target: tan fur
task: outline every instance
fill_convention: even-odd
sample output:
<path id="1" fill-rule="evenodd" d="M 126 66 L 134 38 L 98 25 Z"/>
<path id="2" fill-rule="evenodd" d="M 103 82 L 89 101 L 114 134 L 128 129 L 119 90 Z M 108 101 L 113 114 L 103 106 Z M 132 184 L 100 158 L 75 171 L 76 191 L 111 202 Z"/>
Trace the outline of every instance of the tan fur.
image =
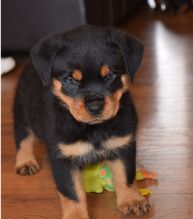
<path id="1" fill-rule="evenodd" d="M 52 92 L 58 97 L 66 104 L 69 109 L 70 112 L 76 120 L 80 121 L 87 122 L 94 120 L 94 118 L 86 111 L 85 107 L 84 100 L 80 99 L 74 99 L 69 96 L 68 96 L 61 92 L 62 85 L 60 81 L 56 79 L 53 79 L 53 88 Z"/>
<path id="2" fill-rule="evenodd" d="M 129 144 L 132 139 L 132 135 L 130 135 L 132 134 L 120 137 L 114 136 L 105 141 L 104 146 L 105 144 L 105 149 L 112 150 L 110 149 L 115 149 L 121 147 L 122 147 Z"/>
<path id="3" fill-rule="evenodd" d="M 72 76 L 75 80 L 80 81 L 82 80 L 83 76 L 81 71 L 79 70 L 74 70 L 72 74 Z"/>
<path id="4" fill-rule="evenodd" d="M 139 216 L 140 216 L 148 212 L 150 206 L 148 202 L 139 192 L 135 184 L 129 187 L 127 184 L 126 175 L 126 171 L 124 166 L 121 160 L 117 160 L 115 161 L 111 161 L 113 162 L 108 161 L 108 164 L 113 174 L 113 180 L 115 188 L 117 198 L 117 202 L 118 208 L 123 214 L 128 214 L 133 213 Z"/>
<path id="5" fill-rule="evenodd" d="M 78 197 L 78 201 L 74 201 L 69 199 L 65 197 L 59 192 L 58 192 L 60 199 L 61 203 L 62 211 L 63 216 L 62 219 L 89 219 L 88 213 L 87 210 L 86 196 L 84 191 L 83 190 L 81 175 L 79 171 L 78 170 L 74 172 L 73 177 L 74 184 L 76 193 Z"/>
<path id="6" fill-rule="evenodd" d="M 62 85 L 60 81 L 56 79 L 53 79 L 53 88 L 52 92 L 64 102 L 67 106 L 70 112 L 77 121 L 79 121 L 92 124 L 102 123 L 102 122 L 111 118 L 115 116 L 119 110 L 120 102 L 119 102 L 124 92 L 128 89 L 128 85 L 127 80 L 128 82 L 128 76 L 124 75 L 123 77 L 122 75 L 123 88 L 120 89 L 116 91 L 110 96 L 106 96 L 105 98 L 103 111 L 101 115 L 97 117 L 90 115 L 87 111 L 85 107 L 85 104 L 83 99 L 74 99 L 69 96 L 68 96 L 61 92 Z"/>
<path id="7" fill-rule="evenodd" d="M 128 74 L 125 74 L 121 76 L 121 80 L 123 84 L 123 93 L 129 90 L 130 85 L 129 81 L 129 77 Z"/>
<path id="8" fill-rule="evenodd" d="M 25 139 L 20 142 L 20 147 L 17 153 L 16 158 L 16 169 L 18 173 L 22 175 L 26 175 L 24 171 L 26 167 L 28 168 L 32 168 L 32 172 L 34 172 L 30 174 L 32 174 L 33 174 L 39 170 L 39 166 L 34 155 L 33 148 L 33 146 L 35 138 L 32 132 L 29 132 L 29 134 Z M 31 173 L 30 172 L 28 173 L 29 174 Z"/>
<path id="9" fill-rule="evenodd" d="M 117 114 L 118 110 L 119 110 L 120 102 L 119 102 L 122 96 L 123 92 L 123 91 L 124 90 L 120 89 L 118 90 L 111 95 L 113 96 L 109 96 L 105 97 L 105 103 L 103 112 L 103 116 L 104 120 L 107 120 L 113 117 Z"/>
<path id="10" fill-rule="evenodd" d="M 94 150 L 94 146 L 88 142 L 80 141 L 75 142 L 77 143 L 70 144 L 66 144 L 60 143 L 58 146 L 62 155 L 66 156 L 67 157 L 82 156 L 86 155 L 92 151 Z M 132 138 L 132 135 L 125 135 L 127 136 L 120 137 L 114 136 L 110 138 L 104 142 L 104 146 L 103 150 L 95 152 L 98 154 L 104 154 L 105 152 L 105 150 L 113 150 L 120 147 L 124 147 L 124 146 L 129 144 Z"/>
<path id="11" fill-rule="evenodd" d="M 58 97 L 65 103 L 66 103 L 68 107 L 72 104 L 74 100 L 70 97 L 65 95 L 61 92 L 62 84 L 59 80 L 55 79 L 53 79 L 53 87 L 54 85 L 53 89 L 53 93 Z"/>
<path id="12" fill-rule="evenodd" d="M 53 80 L 54 90 L 53 91 L 55 92 L 60 91 L 62 87 L 62 83 L 58 80 L 54 78 Z"/>
<path id="13" fill-rule="evenodd" d="M 124 92 L 125 93 L 129 88 L 129 80 L 128 75 L 124 74 L 126 75 L 122 75 L 121 80 L 123 84 L 123 87 L 120 89 L 116 91 L 110 96 L 105 97 L 105 106 L 103 114 L 104 114 L 104 119 L 106 120 L 112 117 L 116 116 L 117 113 L 119 109 L 120 105 L 120 100 Z"/>
<path id="14" fill-rule="evenodd" d="M 105 77 L 109 74 L 110 70 L 108 66 L 109 65 L 103 65 L 101 68 L 100 73 L 102 77 Z"/>
<path id="15" fill-rule="evenodd" d="M 65 145 L 67 144 L 61 144 L 60 142 L 59 147 L 60 150 L 64 156 L 81 156 L 85 155 L 90 152 L 92 151 L 93 147 L 90 143 L 81 141 L 78 141 L 78 142 L 71 144 Z"/>

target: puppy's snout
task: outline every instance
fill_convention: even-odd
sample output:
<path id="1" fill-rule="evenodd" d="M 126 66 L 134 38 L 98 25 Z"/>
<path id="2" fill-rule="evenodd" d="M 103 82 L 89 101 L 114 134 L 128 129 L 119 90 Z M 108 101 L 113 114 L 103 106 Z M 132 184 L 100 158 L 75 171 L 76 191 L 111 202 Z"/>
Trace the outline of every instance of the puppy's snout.
<path id="1" fill-rule="evenodd" d="M 86 107 L 90 114 L 94 116 L 100 115 L 102 113 L 104 105 L 104 97 L 100 96 L 93 95 L 91 96 L 90 96 L 86 98 L 85 97 L 85 101 Z"/>

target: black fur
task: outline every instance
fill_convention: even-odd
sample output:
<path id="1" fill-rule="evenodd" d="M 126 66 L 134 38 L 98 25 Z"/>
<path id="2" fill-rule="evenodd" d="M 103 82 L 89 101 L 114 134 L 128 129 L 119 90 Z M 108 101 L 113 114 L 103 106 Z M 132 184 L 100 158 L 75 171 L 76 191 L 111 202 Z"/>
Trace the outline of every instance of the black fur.
<path id="1" fill-rule="evenodd" d="M 123 161 L 126 168 L 126 174 L 128 186 L 132 185 L 133 181 L 134 182 L 136 171 L 136 141 L 134 138 L 133 140 L 128 147 L 126 147 L 121 150 L 120 151 L 120 156 Z"/>
<path id="2" fill-rule="evenodd" d="M 134 105 L 128 92 L 123 95 L 120 102 L 120 108 L 116 116 L 102 123 L 93 125 L 77 121 L 70 113 L 66 107 L 51 91 L 53 77 L 61 81 L 63 85 L 63 93 L 74 98 L 80 97 L 82 98 L 92 94 L 109 95 L 123 86 L 119 77 L 127 71 L 132 80 L 141 62 L 143 53 L 143 48 L 139 42 L 121 31 L 110 28 L 102 28 L 90 26 L 83 26 L 69 32 L 59 34 L 47 37 L 41 41 L 32 49 L 31 54 L 33 65 L 31 64 L 26 68 L 20 79 L 16 95 L 14 107 L 15 131 L 15 136 L 17 148 L 19 149 L 19 144 L 28 134 L 28 130 L 32 130 L 35 135 L 47 145 L 50 160 L 54 176 L 58 190 L 70 199 L 76 200 L 78 199 L 73 188 L 72 171 L 77 168 L 81 168 L 85 165 L 104 160 L 122 159 L 128 171 L 128 184 L 132 184 L 135 174 L 135 162 L 136 150 L 135 141 L 123 149 L 112 151 L 103 154 L 96 152 L 101 150 L 103 146 L 103 142 L 112 136 L 123 136 L 132 133 L 134 137 L 137 125 L 137 118 Z M 79 140 L 87 141 L 94 145 L 95 151 L 83 157 L 69 158 L 62 157 L 56 145 L 62 142 L 68 144 L 75 142 Z M 108 64 L 112 70 L 116 78 L 106 82 L 101 79 L 99 71 L 102 64 Z M 73 82 L 69 81 L 69 75 L 73 69 L 81 69 L 84 79 L 81 85 L 77 82 Z"/>

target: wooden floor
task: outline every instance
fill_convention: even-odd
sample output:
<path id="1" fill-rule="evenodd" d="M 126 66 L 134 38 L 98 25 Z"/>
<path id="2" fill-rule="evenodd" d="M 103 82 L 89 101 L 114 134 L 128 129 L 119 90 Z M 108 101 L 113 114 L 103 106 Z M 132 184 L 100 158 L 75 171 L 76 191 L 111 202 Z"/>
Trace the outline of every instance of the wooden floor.
<path id="1" fill-rule="evenodd" d="M 123 25 L 124 28 L 139 38 L 145 46 L 144 60 L 135 82 L 132 86 L 132 91 L 138 110 L 140 121 L 138 136 L 138 162 L 151 170 L 157 171 L 159 178 L 159 185 L 152 189 L 153 193 L 151 197 L 152 209 L 150 213 L 142 218 L 147 219 L 151 218 L 156 219 L 193 219 L 193 16 L 192 11 L 183 15 L 175 16 L 168 14 L 152 14 L 144 12 Z M 43 146 L 37 147 L 36 153 L 42 168 L 41 172 L 34 176 L 26 177 L 17 176 L 14 169 L 15 157 L 15 148 L 13 136 L 13 123 L 11 110 L 14 92 L 17 80 L 23 65 L 18 65 L 16 69 L 8 74 L 2 77 L 2 193 L 2 219 L 61 219 L 60 207 L 54 183 L 51 174 L 46 152 Z M 121 216 L 115 209 L 115 199 L 114 194 L 107 192 L 103 194 L 88 194 L 89 213 L 92 219 L 126 219 L 127 217 Z"/>

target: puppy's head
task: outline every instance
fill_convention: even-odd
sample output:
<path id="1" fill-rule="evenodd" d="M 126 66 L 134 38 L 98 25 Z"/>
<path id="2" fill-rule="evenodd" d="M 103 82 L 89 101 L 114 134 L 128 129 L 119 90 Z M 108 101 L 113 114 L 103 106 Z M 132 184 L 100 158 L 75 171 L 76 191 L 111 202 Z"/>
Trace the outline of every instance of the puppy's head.
<path id="1" fill-rule="evenodd" d="M 134 79 L 135 74 L 141 63 L 143 54 L 143 47 L 137 40 L 123 32 L 112 28 L 102 28 L 90 26 L 83 26 L 68 32 L 46 37 L 41 41 L 32 49 L 31 54 L 32 60 L 35 67 L 39 74 L 44 86 L 50 86 L 52 91 L 65 105 L 69 110 L 72 116 L 77 120 L 81 122 L 92 124 L 100 123 L 110 119 L 116 115 L 119 109 L 120 100 L 124 92 L 128 91 L 129 85 L 129 81 Z"/>

